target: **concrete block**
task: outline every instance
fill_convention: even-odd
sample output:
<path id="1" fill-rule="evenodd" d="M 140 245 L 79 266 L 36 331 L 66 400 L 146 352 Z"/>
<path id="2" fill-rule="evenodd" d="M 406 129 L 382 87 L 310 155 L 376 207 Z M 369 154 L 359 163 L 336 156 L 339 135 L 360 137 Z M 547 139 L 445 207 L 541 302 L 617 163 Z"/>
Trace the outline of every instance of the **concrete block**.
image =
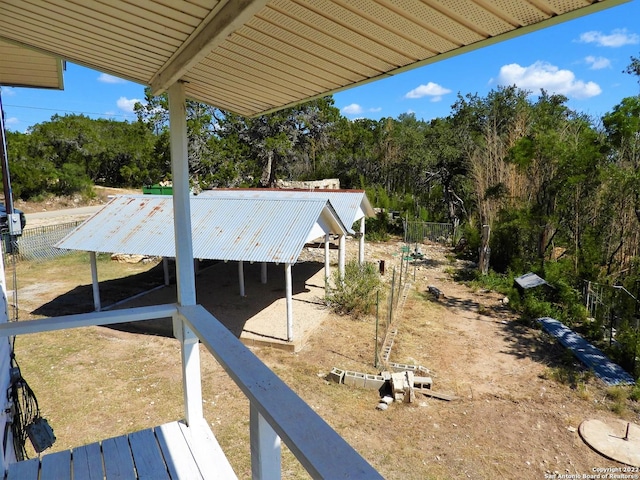
<path id="1" fill-rule="evenodd" d="M 413 381 L 413 385 L 415 389 L 420 390 L 431 389 L 432 383 L 432 378 L 430 377 L 415 376 Z"/>
<path id="2" fill-rule="evenodd" d="M 413 371 L 417 370 L 415 365 L 411 365 L 398 363 L 390 362 L 389 365 L 393 370 L 397 372 L 408 371 Z"/>
<path id="3" fill-rule="evenodd" d="M 404 396 L 404 391 L 407 385 L 406 377 L 403 371 L 398 373 L 392 373 L 391 383 L 392 391 L 394 395 L 400 393 Z"/>
<path id="4" fill-rule="evenodd" d="M 364 385 L 366 389 L 374 390 L 378 390 L 384 385 L 385 381 L 383 377 L 378 375 L 374 375 L 366 374 L 365 377 L 365 383 Z"/>
<path id="5" fill-rule="evenodd" d="M 338 384 L 343 383 L 343 382 L 345 371 L 341 369 L 335 367 L 334 366 L 329 374 L 329 380 L 333 381 Z"/>
<path id="6" fill-rule="evenodd" d="M 365 388 L 365 374 L 357 372 L 345 371 L 343 379 L 344 384 L 353 386 L 361 388 Z"/>

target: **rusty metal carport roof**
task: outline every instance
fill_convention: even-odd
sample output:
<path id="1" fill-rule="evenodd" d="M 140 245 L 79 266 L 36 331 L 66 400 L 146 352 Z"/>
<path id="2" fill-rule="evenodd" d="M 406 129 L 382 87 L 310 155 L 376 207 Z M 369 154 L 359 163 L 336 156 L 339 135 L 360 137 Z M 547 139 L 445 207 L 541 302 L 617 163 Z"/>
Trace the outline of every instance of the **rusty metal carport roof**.
<path id="1" fill-rule="evenodd" d="M 354 222 L 364 217 L 375 217 L 375 212 L 368 199 L 364 190 L 317 189 L 310 190 L 288 189 L 227 189 L 204 190 L 198 196 L 211 196 L 219 198 L 255 198 L 294 199 L 321 198 L 329 201 L 347 229 L 349 233 L 354 233 L 352 226 Z"/>
<path id="2" fill-rule="evenodd" d="M 177 81 L 184 81 L 186 97 L 246 116 L 253 116 L 404 71 L 621 3 L 625 0 L 236 0 L 113 0 L 107 1 L 55 0 L 3 0 L 0 4 L 0 39 L 151 87 L 153 95 L 162 93 Z"/>
<path id="3" fill-rule="evenodd" d="M 194 258 L 222 260 L 286 263 L 295 263 L 305 243 L 328 233 L 346 234 L 346 230 L 330 203 L 323 199 L 252 199 L 201 197 L 194 196 L 190 199 Z M 58 248 L 83 251 L 136 254 L 170 257 L 175 256 L 172 197 L 159 195 L 129 195 L 115 197 L 102 209 L 57 244 Z"/>

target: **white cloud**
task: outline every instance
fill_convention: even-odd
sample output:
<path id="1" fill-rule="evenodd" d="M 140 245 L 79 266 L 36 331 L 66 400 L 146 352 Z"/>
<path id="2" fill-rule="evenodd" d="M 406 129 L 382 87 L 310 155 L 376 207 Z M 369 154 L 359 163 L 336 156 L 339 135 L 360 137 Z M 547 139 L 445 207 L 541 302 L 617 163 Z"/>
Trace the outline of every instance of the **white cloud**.
<path id="1" fill-rule="evenodd" d="M 443 95 L 447 94 L 452 91 L 433 82 L 430 82 L 425 85 L 421 85 L 405 94 L 405 98 L 409 98 L 414 99 L 421 98 L 427 96 L 431 97 L 431 101 L 436 102 L 441 100 Z"/>
<path id="2" fill-rule="evenodd" d="M 342 112 L 345 114 L 350 115 L 357 115 L 363 113 L 363 109 L 360 105 L 353 103 L 342 108 Z"/>
<path id="3" fill-rule="evenodd" d="M 502 66 L 498 78 L 498 83 L 505 85 L 515 85 L 519 88 L 532 91 L 534 93 L 538 93 L 540 89 L 544 89 L 550 93 L 560 94 L 579 99 L 584 98 L 588 98 L 599 95 L 602 91 L 599 85 L 593 81 L 586 82 L 576 79 L 575 75 L 572 71 L 558 68 L 558 67 L 545 62 L 538 61 L 527 67 L 523 67 L 518 64 L 511 64 Z"/>
<path id="4" fill-rule="evenodd" d="M 374 113 L 376 113 L 382 111 L 382 107 L 373 107 L 375 108 L 371 108 L 367 111 Z"/>
<path id="5" fill-rule="evenodd" d="M 605 57 L 601 57 L 587 56 L 584 61 L 589 65 L 590 65 L 590 69 L 595 70 L 603 69 L 607 68 L 611 68 L 611 61 Z"/>
<path id="6" fill-rule="evenodd" d="M 16 117 L 8 117 L 10 118 L 6 118 L 5 123 L 7 126 L 18 125 L 20 122 L 18 118 Z"/>
<path id="7" fill-rule="evenodd" d="M 143 101 L 139 99 L 128 99 L 125 97 L 120 97 L 117 101 L 117 105 L 119 109 L 128 113 L 133 113 L 135 104 L 139 102 L 143 104 Z"/>
<path id="8" fill-rule="evenodd" d="M 607 47 L 620 47 L 626 45 L 634 45 L 640 43 L 640 37 L 638 34 L 630 33 L 625 29 L 614 29 L 609 35 L 605 34 L 599 31 L 589 31 L 580 35 L 579 41 L 585 43 L 594 43 L 598 46 Z"/>
<path id="9" fill-rule="evenodd" d="M 125 83 L 125 80 L 122 79 L 108 74 L 103 73 L 99 75 L 98 80 L 99 82 L 112 84 Z"/>
<path id="10" fill-rule="evenodd" d="M 16 95 L 16 91 L 14 88 L 10 87 L 6 87 L 2 86 L 1 88 L 0 86 L 0 90 L 3 96 L 14 96 Z"/>

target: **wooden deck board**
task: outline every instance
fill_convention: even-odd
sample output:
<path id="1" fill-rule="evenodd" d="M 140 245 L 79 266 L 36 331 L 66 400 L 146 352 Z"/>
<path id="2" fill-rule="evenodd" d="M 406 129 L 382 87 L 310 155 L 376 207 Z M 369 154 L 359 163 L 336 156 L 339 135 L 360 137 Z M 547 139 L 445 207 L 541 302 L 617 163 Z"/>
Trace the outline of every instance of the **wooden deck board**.
<path id="1" fill-rule="evenodd" d="M 2 478 L 9 480 L 81 479 L 86 480 L 128 480 L 219 479 L 224 480 L 237 478 L 208 425 L 204 422 L 189 428 L 182 422 L 175 422 L 94 443 L 69 450 L 43 455 L 41 459 L 33 459 L 12 464 Z"/>
<path id="2" fill-rule="evenodd" d="M 56 452 L 42 457 L 41 464 L 41 471 L 40 480 L 56 480 L 60 479 L 71 478 L 71 452 L 68 450 L 64 451 Z"/>
<path id="3" fill-rule="evenodd" d="M 135 432 L 129 435 L 129 441 L 138 477 L 141 480 L 170 480 L 165 463 L 160 450 L 156 437 L 151 429 L 147 429 L 141 431 Z"/>
<path id="4" fill-rule="evenodd" d="M 225 479 L 233 479 L 237 478 L 211 430 L 205 422 L 201 424 L 188 427 L 183 423 L 178 424 L 191 451 L 193 456 L 197 461 L 201 476 L 204 480 Z"/>
<path id="5" fill-rule="evenodd" d="M 136 476 L 134 468 L 133 460 L 127 437 L 121 436 L 108 439 L 102 442 L 102 447 L 106 476 L 106 480 L 136 480 Z"/>
<path id="6" fill-rule="evenodd" d="M 202 477 L 197 464 L 191 453 L 189 446 L 185 440 L 177 422 L 172 422 L 155 428 L 155 432 L 172 479 L 184 478 L 186 479 Z"/>
<path id="7" fill-rule="evenodd" d="M 40 466 L 40 461 L 36 458 L 19 462 L 10 465 L 6 476 L 7 480 L 38 480 L 38 474 Z"/>
<path id="8" fill-rule="evenodd" d="M 72 455 L 72 463 L 73 477 L 74 479 L 97 480 L 104 480 L 104 473 L 101 448 L 99 443 L 93 443 L 88 445 L 80 447 L 74 449 Z"/>

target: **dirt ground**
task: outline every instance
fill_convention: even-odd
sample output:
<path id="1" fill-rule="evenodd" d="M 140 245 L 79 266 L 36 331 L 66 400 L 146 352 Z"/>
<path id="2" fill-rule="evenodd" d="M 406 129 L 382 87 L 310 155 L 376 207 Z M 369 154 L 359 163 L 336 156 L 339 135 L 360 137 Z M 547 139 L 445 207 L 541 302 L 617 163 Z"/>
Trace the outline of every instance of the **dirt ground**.
<path id="1" fill-rule="evenodd" d="M 331 314 L 318 302 L 305 302 L 306 308 L 318 311 L 324 318 L 296 354 L 266 347 L 252 347 L 254 352 L 388 479 L 411 479 L 532 479 L 553 478 L 553 474 L 594 475 L 595 469 L 622 466 L 595 453 L 582 441 L 577 430 L 583 420 L 596 418 L 605 421 L 620 417 L 640 424 L 640 419 L 632 404 L 620 414 L 613 413 L 604 388 L 593 378 L 579 388 L 553 380 L 552 369 L 566 364 L 567 353 L 545 334 L 518 321 L 495 292 L 473 290 L 452 280 L 451 272 L 465 263 L 448 260 L 449 249 L 438 245 L 424 245 L 427 261 L 409 269 L 410 279 L 416 274 L 395 325 L 399 330 L 389 359 L 395 362 L 422 365 L 431 371 L 433 390 L 458 397 L 450 402 L 419 396 L 414 404 L 392 404 L 387 411 L 376 410 L 379 393 L 331 383 L 325 379 L 332 367 L 377 374 L 373 365 L 375 328 L 374 319 L 359 321 Z M 179 364 L 173 339 L 95 328 L 82 330 L 83 334 L 61 333 L 22 343 L 20 354 L 33 360 L 31 385 L 59 433 L 57 450 L 175 419 L 180 413 Z M 203 351 L 205 413 L 240 478 L 249 478 L 247 403 L 212 358 Z M 118 379 L 117 359 L 124 363 L 123 375 L 143 358 L 144 364 L 136 368 L 135 389 L 147 398 L 128 397 L 116 421 L 96 413 L 115 400 L 132 386 L 106 387 L 104 378 Z M 44 294 L 26 285 L 19 292 L 27 319 L 35 310 L 76 288 L 59 275 Z M 398 265 L 401 243 L 397 241 L 367 245 L 367 260 L 386 260 L 388 282 L 392 265 Z M 284 478 L 306 478 L 295 461 L 286 453 L 282 460 Z M 64 400 L 80 388 L 90 399 L 93 414 Z M 66 354 L 58 342 L 71 341 L 77 350 Z M 442 291 L 445 297 L 436 299 L 426 290 L 433 285 Z M 178 404 L 161 410 L 165 393 Z M 93 365 L 94 356 L 107 356 L 102 367 Z M 356 242 L 350 241 L 348 255 L 355 255 Z M 318 252 L 310 251 L 305 254 L 310 262 Z M 236 288 L 235 280 L 225 279 L 231 288 Z M 82 371 L 82 382 L 71 372 Z"/>

